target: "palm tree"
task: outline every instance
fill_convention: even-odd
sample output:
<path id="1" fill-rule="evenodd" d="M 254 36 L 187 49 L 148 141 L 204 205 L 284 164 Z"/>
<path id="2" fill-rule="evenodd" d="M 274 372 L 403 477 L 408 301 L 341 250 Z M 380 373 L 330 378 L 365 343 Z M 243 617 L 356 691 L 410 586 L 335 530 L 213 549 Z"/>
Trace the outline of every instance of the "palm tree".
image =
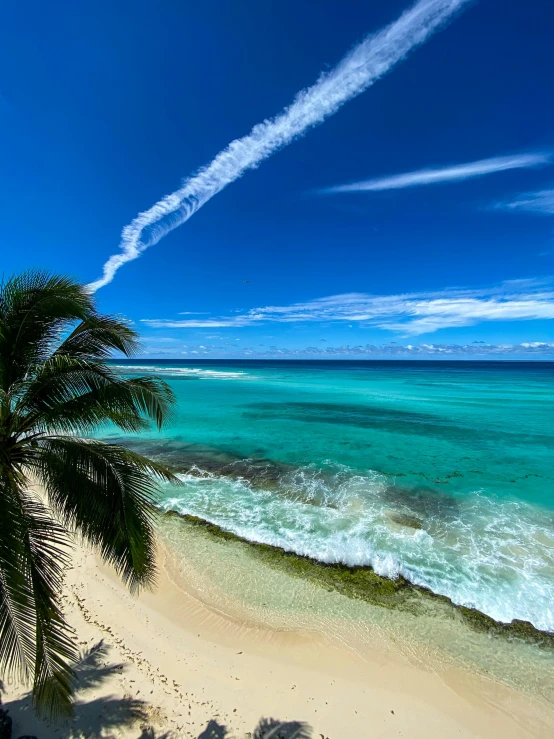
<path id="1" fill-rule="evenodd" d="M 153 585 L 155 576 L 155 551 L 153 525 L 155 480 L 174 481 L 173 475 L 162 466 L 119 445 L 88 437 L 104 424 L 113 424 L 128 433 L 148 428 L 153 420 L 160 429 L 174 404 L 174 395 L 163 381 L 146 377 L 126 379 L 105 363 L 115 349 L 131 357 L 138 349 L 138 335 L 121 319 L 96 312 L 92 295 L 81 285 L 68 278 L 32 271 L 11 278 L 0 285 L 0 675 L 16 673 L 33 683 L 33 699 L 38 710 L 51 718 L 70 713 L 73 676 L 71 666 L 77 655 L 72 632 L 59 605 L 64 569 L 70 560 L 71 535 L 76 533 L 99 550 L 104 560 L 111 563 L 132 591 Z M 31 482 L 39 483 L 45 491 L 45 499 L 30 491 Z"/>

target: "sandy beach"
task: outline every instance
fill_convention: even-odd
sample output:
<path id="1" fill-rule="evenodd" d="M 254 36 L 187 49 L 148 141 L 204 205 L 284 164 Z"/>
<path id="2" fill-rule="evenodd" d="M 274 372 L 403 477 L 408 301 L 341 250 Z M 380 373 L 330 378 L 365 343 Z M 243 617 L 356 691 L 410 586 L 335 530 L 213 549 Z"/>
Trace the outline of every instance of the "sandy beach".
<path id="1" fill-rule="evenodd" d="M 62 725 L 48 726 L 35 719 L 26 691 L 7 684 L 4 698 L 14 722 L 14 738 L 27 733 L 43 739 L 58 737 L 121 737 L 127 739 L 219 738 L 268 737 L 342 739 L 361 737 L 514 737 L 549 737 L 554 731 L 554 711 L 546 703 L 499 684 L 452 667 L 437 671 L 407 659 L 399 648 L 396 653 L 389 648 L 362 655 L 319 632 L 278 630 L 240 621 L 235 615 L 211 608 L 175 569 L 170 554 L 160 543 L 157 591 L 132 597 L 92 551 L 76 548 L 73 568 L 68 572 L 63 602 L 67 616 L 75 630 L 83 658 L 77 669 L 79 679 L 74 720 Z"/>
<path id="2" fill-rule="evenodd" d="M 0 739 L 554 739 L 554 105 L 554 0 L 236 1 L 20 2 L 2 6 L 0 116 L 5 152 L 0 166 L 3 242 L 0 287 Z"/>

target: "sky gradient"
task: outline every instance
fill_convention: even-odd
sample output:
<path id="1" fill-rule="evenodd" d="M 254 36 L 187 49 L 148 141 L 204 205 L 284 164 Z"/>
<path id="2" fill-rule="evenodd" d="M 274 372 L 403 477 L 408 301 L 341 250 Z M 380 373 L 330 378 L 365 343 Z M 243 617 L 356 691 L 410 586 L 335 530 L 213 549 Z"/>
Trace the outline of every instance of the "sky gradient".
<path id="1" fill-rule="evenodd" d="M 59 3 L 54 10 L 38 3 L 6 3 L 0 37 L 0 130 L 5 151 L 0 169 L 3 275 L 33 266 L 64 272 L 94 286 L 100 310 L 125 314 L 144 335 L 144 356 L 192 358 L 235 356 L 432 356 L 549 358 L 554 354 L 554 60 L 551 50 L 554 7 L 544 1 L 426 0 L 382 4 L 327 0 L 315 4 L 206 1 L 199 8 L 175 2 Z"/>

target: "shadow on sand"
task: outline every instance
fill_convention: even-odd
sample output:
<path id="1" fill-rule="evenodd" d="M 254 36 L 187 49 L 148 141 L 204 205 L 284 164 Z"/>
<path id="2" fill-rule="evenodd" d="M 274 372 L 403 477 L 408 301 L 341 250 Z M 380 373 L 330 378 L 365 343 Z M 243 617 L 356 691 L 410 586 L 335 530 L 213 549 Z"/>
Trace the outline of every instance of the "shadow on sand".
<path id="1" fill-rule="evenodd" d="M 306 723 L 297 721 L 283 722 L 270 718 L 262 718 L 253 732 L 247 732 L 244 739 L 311 739 L 312 735 L 311 728 Z M 211 720 L 204 731 L 198 735 L 198 739 L 230 739 L 227 728 L 223 725 L 214 720 Z"/>
<path id="2" fill-rule="evenodd" d="M 13 739 L 23 736 L 35 736 L 41 739 L 44 735 L 74 739 L 115 739 L 123 729 L 134 739 L 181 739 L 174 731 L 157 730 L 150 725 L 152 706 L 144 701 L 129 697 L 117 698 L 109 695 L 87 701 L 78 695 L 82 692 L 99 686 L 112 675 L 124 672 L 124 665 L 106 662 L 109 649 L 101 640 L 82 654 L 81 658 L 75 667 L 76 683 L 76 697 L 73 718 L 65 723 L 50 725 L 38 719 L 34 712 L 30 693 L 17 700 L 9 701 L 2 706 L 7 711 L 13 722 Z M 270 718 L 262 718 L 253 731 L 245 734 L 245 739 L 312 739 L 311 729 L 306 723 L 295 721 L 283 722 Z M 197 739 L 231 739 L 227 727 L 211 719 L 205 729 L 198 735 Z M 3 687 L 0 682 L 0 693 Z"/>
<path id="3" fill-rule="evenodd" d="M 111 674 L 124 672 L 124 666 L 120 664 L 106 664 L 108 647 L 101 641 L 82 654 L 75 668 L 75 684 L 76 699 L 74 705 L 74 715 L 71 720 L 52 726 L 40 720 L 35 714 L 30 692 L 20 699 L 7 702 L 4 706 L 13 721 L 13 739 L 23 734 L 41 738 L 46 733 L 78 739 L 105 739 L 124 727 L 147 723 L 149 716 L 148 703 L 130 697 L 118 698 L 109 695 L 87 701 L 78 696 L 82 691 L 100 686 Z M 150 735 L 141 733 L 138 728 L 137 738 L 142 736 L 146 739 Z M 163 739 L 160 735 L 155 739 Z"/>

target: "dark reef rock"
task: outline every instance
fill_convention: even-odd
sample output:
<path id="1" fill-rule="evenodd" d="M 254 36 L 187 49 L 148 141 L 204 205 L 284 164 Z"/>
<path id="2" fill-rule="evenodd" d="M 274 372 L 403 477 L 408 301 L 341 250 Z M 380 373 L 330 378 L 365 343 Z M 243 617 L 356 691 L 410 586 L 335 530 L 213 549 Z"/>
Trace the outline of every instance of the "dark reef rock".
<path id="1" fill-rule="evenodd" d="M 423 528 L 423 524 L 421 520 L 413 516 L 406 514 L 394 512 L 390 512 L 386 514 L 390 520 L 399 525 L 405 527 L 414 529 L 419 530 Z"/>
<path id="2" fill-rule="evenodd" d="M 249 541 L 240 537 L 198 517 L 168 512 L 167 516 L 174 516 L 193 526 L 200 527 L 208 534 L 220 540 L 238 543 L 248 547 L 252 554 L 267 564 L 292 576 L 307 579 L 317 583 L 329 591 L 335 591 L 347 597 L 362 600 L 384 608 L 398 608 L 416 615 L 427 614 L 431 603 L 442 611 L 443 616 L 463 620 L 467 626 L 478 632 L 488 633 L 492 637 L 500 637 L 532 643 L 544 649 L 554 650 L 554 633 L 541 631 L 526 621 L 514 620 L 510 623 L 498 622 L 478 610 L 454 604 L 448 597 L 437 594 L 428 589 L 411 583 L 401 576 L 393 580 L 379 575 L 369 566 L 350 567 L 339 563 L 326 563 L 290 552 L 278 547 Z"/>

